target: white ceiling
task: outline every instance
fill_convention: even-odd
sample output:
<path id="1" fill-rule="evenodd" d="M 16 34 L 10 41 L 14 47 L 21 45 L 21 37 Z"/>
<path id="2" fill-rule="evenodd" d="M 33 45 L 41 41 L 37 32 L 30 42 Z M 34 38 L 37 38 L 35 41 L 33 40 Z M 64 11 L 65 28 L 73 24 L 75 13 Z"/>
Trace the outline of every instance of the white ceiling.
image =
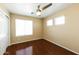
<path id="1" fill-rule="evenodd" d="M 39 18 L 43 18 L 51 15 L 59 11 L 60 10 L 61 10 L 70 6 L 72 4 L 66 3 L 53 3 L 53 5 L 52 6 L 48 8 L 43 11 L 42 10 L 42 15 L 41 16 L 37 16 L 36 14 L 37 6 L 40 4 L 41 6 L 41 8 L 48 4 L 48 3 L 25 3 L 27 4 L 23 3 L 2 3 L 2 4 L 9 12 L 22 15 L 31 16 Z M 31 14 L 31 12 L 34 12 L 34 14 Z"/>

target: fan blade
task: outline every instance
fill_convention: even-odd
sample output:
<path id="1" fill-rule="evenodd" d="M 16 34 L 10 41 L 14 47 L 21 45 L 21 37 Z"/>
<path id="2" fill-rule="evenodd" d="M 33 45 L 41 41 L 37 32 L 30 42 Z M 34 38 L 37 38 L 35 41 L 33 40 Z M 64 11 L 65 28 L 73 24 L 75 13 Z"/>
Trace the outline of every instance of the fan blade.
<path id="1" fill-rule="evenodd" d="M 51 3 L 42 8 L 42 10 L 44 10 L 51 6 L 53 4 Z"/>
<path id="2" fill-rule="evenodd" d="M 40 7 L 40 5 L 38 5 L 38 10 Z"/>

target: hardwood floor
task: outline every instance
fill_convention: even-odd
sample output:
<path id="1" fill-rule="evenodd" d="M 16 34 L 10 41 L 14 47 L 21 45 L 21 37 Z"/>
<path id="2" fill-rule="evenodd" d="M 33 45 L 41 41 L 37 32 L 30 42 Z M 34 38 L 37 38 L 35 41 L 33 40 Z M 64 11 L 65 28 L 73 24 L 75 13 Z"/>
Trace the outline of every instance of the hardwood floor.
<path id="1" fill-rule="evenodd" d="M 9 46 L 4 54 L 5 55 L 76 55 L 76 54 L 67 50 L 52 43 L 43 39 L 38 39 L 40 40 L 36 40 L 22 43 L 16 44 Z"/>

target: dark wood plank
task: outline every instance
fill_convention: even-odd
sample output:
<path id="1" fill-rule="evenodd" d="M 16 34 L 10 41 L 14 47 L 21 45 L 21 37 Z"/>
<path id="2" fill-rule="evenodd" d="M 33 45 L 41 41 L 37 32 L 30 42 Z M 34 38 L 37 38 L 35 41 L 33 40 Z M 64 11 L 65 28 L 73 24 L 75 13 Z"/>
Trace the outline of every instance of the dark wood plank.
<path id="1" fill-rule="evenodd" d="M 4 54 L 5 55 L 76 55 L 76 54 L 67 50 L 52 43 L 43 39 L 38 39 L 40 40 L 36 40 L 22 43 L 16 44 L 9 46 Z"/>

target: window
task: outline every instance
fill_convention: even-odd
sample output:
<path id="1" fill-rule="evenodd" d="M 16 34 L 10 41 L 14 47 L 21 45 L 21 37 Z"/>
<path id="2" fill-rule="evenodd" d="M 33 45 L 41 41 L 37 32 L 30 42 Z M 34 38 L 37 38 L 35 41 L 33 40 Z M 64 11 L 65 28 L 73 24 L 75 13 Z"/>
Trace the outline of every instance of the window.
<path id="1" fill-rule="evenodd" d="M 47 26 L 52 26 L 53 24 L 53 20 L 51 19 L 47 21 Z"/>
<path id="2" fill-rule="evenodd" d="M 16 19 L 15 24 L 16 22 L 16 36 L 21 36 L 28 35 L 32 35 L 33 31 L 33 22 L 30 20 L 28 20 Z"/>
<path id="3" fill-rule="evenodd" d="M 55 25 L 60 25 L 65 24 L 65 17 L 63 16 L 59 16 L 61 17 L 58 17 L 54 19 L 55 23 Z"/>

